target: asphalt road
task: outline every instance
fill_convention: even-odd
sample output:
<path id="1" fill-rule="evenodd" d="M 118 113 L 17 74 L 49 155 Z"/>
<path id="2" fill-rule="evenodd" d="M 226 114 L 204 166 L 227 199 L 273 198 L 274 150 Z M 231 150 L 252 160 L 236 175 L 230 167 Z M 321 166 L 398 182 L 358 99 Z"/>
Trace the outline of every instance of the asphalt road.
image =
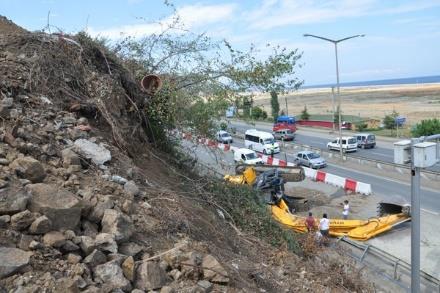
<path id="1" fill-rule="evenodd" d="M 335 164 L 329 164 L 323 171 L 339 176 L 353 179 L 362 182 L 371 184 L 372 186 L 373 193 L 381 198 L 385 201 L 390 201 L 395 200 L 400 201 L 402 200 L 410 204 L 410 196 L 411 192 L 409 183 L 374 175 L 368 173 L 342 167 Z M 440 191 L 430 189 L 422 188 L 420 193 L 421 199 L 421 207 L 422 209 L 435 215 L 440 215 Z M 274 157 L 292 162 L 294 161 L 294 154 L 289 152 L 287 153 L 282 152 L 274 155 Z M 244 147 L 244 141 L 239 139 L 234 139 L 233 145 L 239 147 Z M 230 163 L 233 164 L 232 157 L 228 156 Z"/>
<path id="2" fill-rule="evenodd" d="M 358 149 L 356 152 L 350 153 L 350 156 L 356 156 L 392 163 L 394 162 L 393 142 L 382 142 L 378 140 L 375 149 Z M 327 149 L 327 143 L 338 136 L 337 134 L 333 135 L 325 133 L 302 130 L 296 132 L 295 143 L 307 145 L 321 149 Z M 239 132 L 243 133 L 249 129 L 255 128 L 262 131 L 272 132 L 272 125 L 264 123 L 259 123 L 254 126 L 248 124 L 244 122 L 231 121 L 231 126 L 236 128 Z M 430 168 L 427 169 L 440 172 L 440 163 Z"/>

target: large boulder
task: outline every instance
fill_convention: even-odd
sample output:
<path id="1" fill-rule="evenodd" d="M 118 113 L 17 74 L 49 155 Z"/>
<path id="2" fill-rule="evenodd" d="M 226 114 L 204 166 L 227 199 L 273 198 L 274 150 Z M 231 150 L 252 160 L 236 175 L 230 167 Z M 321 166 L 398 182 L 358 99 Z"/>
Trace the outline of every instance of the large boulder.
<path id="1" fill-rule="evenodd" d="M 29 200 L 29 196 L 24 190 L 20 190 L 15 192 L 10 192 L 0 193 L 0 215 L 12 215 L 25 210 Z"/>
<path id="2" fill-rule="evenodd" d="M 117 211 L 113 209 L 106 209 L 103 216 L 101 223 L 102 227 L 102 232 L 105 233 L 113 234 L 116 241 L 121 242 L 127 241 L 132 235 L 134 231 L 134 226 L 131 219 L 126 215 L 121 212 Z"/>
<path id="3" fill-rule="evenodd" d="M 160 266 L 157 262 L 145 261 L 138 266 L 136 271 L 136 275 L 135 288 L 147 291 L 159 289 L 167 284 L 168 280 L 166 273 Z"/>
<path id="4" fill-rule="evenodd" d="M 15 159 L 10 165 L 10 168 L 14 170 L 18 177 L 30 180 L 33 183 L 38 183 L 43 181 L 46 176 L 46 173 L 44 169 L 42 164 L 37 160 L 31 157 L 23 157 Z"/>
<path id="5" fill-rule="evenodd" d="M 96 282 L 104 284 L 106 287 L 106 289 L 114 290 L 115 289 L 121 289 L 125 291 L 131 291 L 131 286 L 130 282 L 124 277 L 123 272 L 120 266 L 115 262 L 111 261 L 97 266 L 93 270 Z"/>
<path id="6" fill-rule="evenodd" d="M 2 279 L 13 274 L 25 266 L 28 265 L 30 256 L 32 253 L 24 251 L 20 249 L 14 248 L 0 247 L 0 279 Z"/>
<path id="7" fill-rule="evenodd" d="M 52 223 L 52 228 L 55 230 L 59 230 L 74 229 L 78 224 L 80 220 L 82 204 L 71 192 L 63 189 L 59 189 L 53 185 L 38 183 L 40 184 L 32 184 L 27 186 L 27 190 L 31 196 L 29 209 L 34 212 L 38 212 L 45 215 Z"/>

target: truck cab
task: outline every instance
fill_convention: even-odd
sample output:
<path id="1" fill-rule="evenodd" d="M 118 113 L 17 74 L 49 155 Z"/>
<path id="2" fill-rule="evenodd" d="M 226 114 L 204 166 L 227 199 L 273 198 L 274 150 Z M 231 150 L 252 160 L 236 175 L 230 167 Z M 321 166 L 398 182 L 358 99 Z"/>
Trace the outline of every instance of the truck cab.
<path id="1" fill-rule="evenodd" d="M 293 133 L 296 132 L 297 128 L 296 127 L 296 122 L 295 117 L 282 115 L 284 116 L 281 116 L 277 117 L 276 123 L 273 126 L 273 132 L 275 132 L 279 130 L 287 129 L 293 132 Z"/>

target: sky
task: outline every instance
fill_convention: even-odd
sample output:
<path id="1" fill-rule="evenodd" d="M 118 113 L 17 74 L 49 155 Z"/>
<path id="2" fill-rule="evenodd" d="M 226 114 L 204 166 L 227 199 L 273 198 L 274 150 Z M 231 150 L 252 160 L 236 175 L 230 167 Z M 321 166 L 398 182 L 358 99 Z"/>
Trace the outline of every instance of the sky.
<path id="1" fill-rule="evenodd" d="M 173 18 L 173 14 L 177 13 L 187 29 L 197 33 L 205 33 L 214 39 L 226 39 L 235 47 L 242 49 L 248 48 L 252 44 L 259 48 L 263 57 L 266 44 L 280 45 L 289 49 L 297 49 L 304 54 L 300 60 L 302 67 L 297 70 L 298 77 L 308 85 L 330 84 L 336 82 L 334 44 L 302 35 L 311 34 L 337 40 L 354 35 L 365 34 L 365 37 L 351 39 L 338 44 L 340 81 L 345 82 L 376 80 L 435 75 L 440 75 L 440 0 L 246 0 L 239 1 L 217 0 L 194 1 L 190 0 L 170 0 L 176 6 L 176 12 L 164 5 L 163 0 L 27 0 L 0 0 L 0 13 L 28 30 L 41 30 L 47 26 L 48 14 L 52 33 L 60 29 L 71 34 L 86 29 L 92 36 L 101 36 L 116 40 L 123 35 L 132 35 L 138 37 L 159 31 L 162 27 L 158 24 L 158 20 L 165 24 Z"/>

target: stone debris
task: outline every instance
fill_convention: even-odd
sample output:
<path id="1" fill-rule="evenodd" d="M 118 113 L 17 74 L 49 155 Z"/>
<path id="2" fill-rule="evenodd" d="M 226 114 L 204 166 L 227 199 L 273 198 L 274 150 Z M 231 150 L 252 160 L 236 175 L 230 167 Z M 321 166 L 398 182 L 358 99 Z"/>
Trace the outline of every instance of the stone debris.
<path id="1" fill-rule="evenodd" d="M 78 139 L 74 142 L 75 148 L 76 150 L 85 157 L 92 160 L 93 163 L 99 166 L 102 165 L 111 160 L 111 154 L 109 150 L 105 148 L 102 144 L 99 145 L 89 140 L 85 139 Z"/>
<path id="2" fill-rule="evenodd" d="M 81 211 L 82 207 L 80 201 L 70 192 L 64 189 L 60 189 L 53 185 L 39 183 L 26 186 L 28 191 L 31 196 L 29 209 L 34 212 L 38 212 L 43 214 L 51 220 L 53 229 L 57 230 L 66 229 L 73 229 L 80 223 Z"/>
<path id="3" fill-rule="evenodd" d="M 29 264 L 31 253 L 15 248 L 0 247 L 0 279 L 8 276 L 13 274 L 24 267 Z"/>
<path id="4" fill-rule="evenodd" d="M 52 223 L 49 218 L 48 218 L 44 215 L 39 217 L 33 221 L 29 229 L 29 232 L 33 234 L 44 234 L 52 230 Z"/>
<path id="5" fill-rule="evenodd" d="M 58 231 L 52 231 L 47 233 L 46 233 L 43 238 L 43 243 L 47 246 L 58 248 L 59 248 L 65 244 L 67 240 L 63 233 Z"/>
<path id="6" fill-rule="evenodd" d="M 123 272 L 121 268 L 118 264 L 112 261 L 96 266 L 93 271 L 95 277 L 95 281 L 104 285 L 108 290 L 120 289 L 124 291 L 130 291 L 132 287 L 130 281 L 125 278 Z"/>
<path id="7" fill-rule="evenodd" d="M 219 283 L 224 284 L 229 282 L 228 272 L 224 269 L 222 265 L 218 262 L 216 258 L 211 255 L 206 255 L 203 259 L 203 260 L 202 264 L 204 277 L 208 280 L 214 283 Z"/>
<path id="8" fill-rule="evenodd" d="M 147 261 L 143 261 L 138 267 L 136 271 L 136 275 L 135 288 L 147 291 L 152 290 L 156 290 L 161 288 L 166 285 L 169 281 L 165 271 L 161 268 L 157 262 Z"/>
<path id="9" fill-rule="evenodd" d="M 11 224 L 14 229 L 19 230 L 23 230 L 29 227 L 33 222 L 36 218 L 36 215 L 32 213 L 28 210 L 27 210 L 14 214 L 11 218 Z"/>
<path id="10" fill-rule="evenodd" d="M 22 158 L 17 158 L 10 164 L 10 168 L 14 170 L 18 177 L 30 180 L 31 182 L 36 183 L 43 182 L 44 178 L 46 177 L 46 173 L 44 169 L 42 164 L 37 160 L 31 157 L 24 157 Z"/>
<path id="11" fill-rule="evenodd" d="M 29 196 L 25 191 L 21 190 L 17 191 L 12 191 L 8 192 L 0 193 L 0 215 L 12 215 L 22 211 L 26 210 L 27 205 L 29 200 Z"/>
<path id="12" fill-rule="evenodd" d="M 128 241 L 132 234 L 134 230 L 134 226 L 131 219 L 126 215 L 113 209 L 106 209 L 103 216 L 101 223 L 102 227 L 102 232 L 112 234 L 114 235 L 116 241 L 121 242 Z"/>

